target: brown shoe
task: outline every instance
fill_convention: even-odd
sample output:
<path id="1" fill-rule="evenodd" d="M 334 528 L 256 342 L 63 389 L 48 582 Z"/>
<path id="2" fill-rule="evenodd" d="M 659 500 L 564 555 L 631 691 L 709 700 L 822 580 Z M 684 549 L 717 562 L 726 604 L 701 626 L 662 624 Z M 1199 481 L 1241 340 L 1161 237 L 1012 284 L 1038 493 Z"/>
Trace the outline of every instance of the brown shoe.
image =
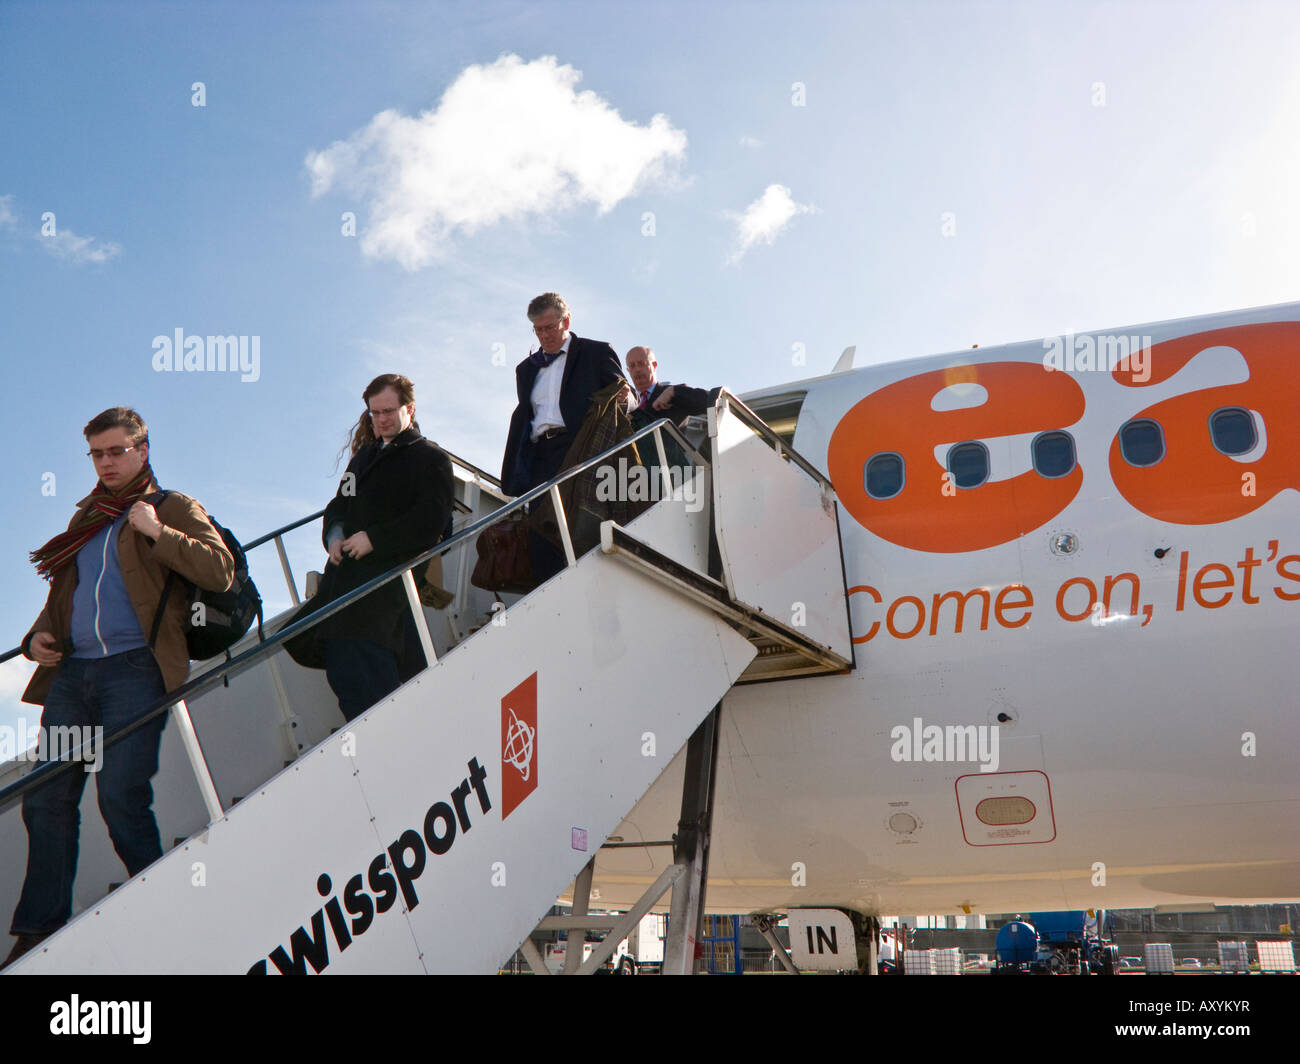
<path id="1" fill-rule="evenodd" d="M 20 933 L 17 937 L 17 941 L 2 965 L 0 965 L 0 969 L 6 968 L 49 937 L 54 932 L 46 932 L 42 933 Z"/>

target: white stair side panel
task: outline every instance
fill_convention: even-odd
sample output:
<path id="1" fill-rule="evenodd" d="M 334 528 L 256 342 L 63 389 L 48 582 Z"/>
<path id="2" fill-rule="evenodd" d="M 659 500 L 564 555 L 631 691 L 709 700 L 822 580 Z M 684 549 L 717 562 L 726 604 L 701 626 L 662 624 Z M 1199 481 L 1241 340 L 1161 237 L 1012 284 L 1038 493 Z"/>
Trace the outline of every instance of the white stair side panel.
<path id="1" fill-rule="evenodd" d="M 281 946 L 291 958 L 291 935 L 336 896 L 409 828 L 423 837 L 425 814 L 439 800 L 450 804 L 474 757 L 486 772 L 487 815 L 473 789 L 463 801 L 470 829 L 458 827 L 450 848 L 437 856 L 423 839 L 425 868 L 411 883 L 416 905 L 403 915 L 401 899 L 340 952 L 327 916 L 319 917 L 328 945 L 328 972 L 490 972 L 506 960 L 754 656 L 753 647 L 714 615 L 595 552 L 508 612 L 503 625 L 489 627 L 230 810 L 227 818 L 108 897 L 10 969 L 18 972 L 246 972 Z M 502 699 L 535 670 L 537 674 L 536 788 L 502 820 L 503 773 L 519 771 L 502 759 Z M 587 851 L 574 848 L 573 828 L 586 829 Z M 203 863 L 206 886 L 193 886 L 195 860 Z M 320 874 L 332 877 L 326 897 L 316 891 Z M 654 733 L 655 756 L 644 756 L 647 733 Z"/>
<path id="2" fill-rule="evenodd" d="M 506 614 L 506 625 L 466 645 L 458 688 L 475 692 L 481 707 L 459 732 L 460 743 L 430 755 L 408 745 L 401 748 L 410 770 L 389 758 L 383 768 L 398 778 L 423 772 L 429 784 L 427 801 L 416 803 L 396 789 L 370 792 L 369 742 L 359 743 L 357 760 L 381 833 L 395 837 L 415 811 L 419 818 L 466 776 L 466 761 L 475 756 L 488 771 L 492 809 L 484 817 L 474 796 L 467 801 L 471 830 L 457 833 L 447 856 L 472 869 L 469 875 L 448 876 L 431 907 L 414 909 L 411 919 L 429 971 L 493 971 L 507 959 L 753 658 L 754 647 L 714 616 L 609 559 L 593 554 L 583 559 L 578 572 L 551 582 Z M 501 779 L 518 770 L 502 761 L 501 699 L 537 670 L 537 789 L 501 822 Z M 399 736 L 419 729 L 420 715 L 431 708 L 411 700 L 381 724 Z M 528 653 L 536 639 L 548 645 L 540 669 Z M 586 831 L 586 851 L 574 849 L 573 829 Z M 646 756 L 647 734 L 653 732 L 654 756 Z M 474 831 L 479 817 L 491 830 Z"/>
<path id="3" fill-rule="evenodd" d="M 820 485 L 794 464 L 784 459 L 735 417 L 719 417 L 713 457 L 713 493 L 719 543 L 736 599 L 759 609 L 776 620 L 799 628 L 803 634 L 846 658 L 852 658 L 843 573 L 834 502 L 823 498 Z M 797 616 L 795 603 L 803 603 L 803 618 Z"/>
<path id="4" fill-rule="evenodd" d="M 350 760 L 340 755 L 337 735 L 231 810 L 228 818 L 176 849 L 84 913 L 6 972 L 84 974 L 242 974 L 280 944 L 292 959 L 290 935 L 301 924 L 311 931 L 311 918 L 326 901 L 315 890 L 319 872 L 348 869 L 361 848 L 369 851 L 362 868 L 391 841 L 378 838 Z M 346 970 L 420 974 L 424 970 L 399 902 L 375 920 L 365 935 L 340 955 L 327 920 L 321 918 L 330 971 L 351 960 Z M 349 956 L 364 949 L 367 958 Z M 195 885 L 200 870 L 204 885 Z"/>
<path id="5" fill-rule="evenodd" d="M 710 499 L 708 470 L 696 469 L 693 474 L 674 494 L 671 500 L 661 501 L 628 524 L 628 529 L 640 540 L 666 556 L 702 574 L 708 574 Z"/>
<path id="6" fill-rule="evenodd" d="M 301 668 L 282 652 L 273 655 L 299 726 L 287 729 L 270 674 L 271 665 L 266 660 L 232 679 L 229 687 L 218 686 L 187 703 L 215 784 L 225 807 L 236 797 L 250 795 L 298 753 L 289 743 L 301 741 L 308 750 L 345 722 L 322 671 Z M 165 854 L 172 849 L 175 838 L 186 838 L 205 827 L 207 816 L 175 723 L 169 719 L 161 738 L 159 771 L 152 781 L 153 805 Z M 127 871 L 111 845 L 97 802 L 96 775 L 86 783 L 80 807 L 80 845 L 73 899 L 73 916 L 100 904 L 110 883 L 126 881 Z M 18 799 L 0 814 L 0 913 L 12 913 L 18 900 L 26 868 L 28 841 Z M 28 766 L 10 763 L 0 769 L 0 786 L 15 781 Z M 25 706 L 28 721 L 35 723 L 41 714 L 40 706 Z M 240 642 L 240 652 L 257 642 L 253 635 Z"/>

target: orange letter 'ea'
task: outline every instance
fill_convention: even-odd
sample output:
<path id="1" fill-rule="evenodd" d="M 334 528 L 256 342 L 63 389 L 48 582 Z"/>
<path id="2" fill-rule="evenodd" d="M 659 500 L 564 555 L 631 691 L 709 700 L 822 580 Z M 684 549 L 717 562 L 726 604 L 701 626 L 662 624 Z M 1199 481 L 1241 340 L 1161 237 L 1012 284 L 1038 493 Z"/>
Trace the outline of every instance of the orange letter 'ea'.
<path id="1" fill-rule="evenodd" d="M 1147 387 L 1167 381 L 1203 350 L 1220 346 L 1236 349 L 1248 365 L 1249 377 L 1245 382 L 1190 391 L 1159 402 L 1133 416 L 1154 419 L 1163 429 L 1166 451 L 1163 459 L 1151 466 L 1134 467 L 1122 458 L 1118 433 L 1112 443 L 1108 465 L 1116 488 L 1135 508 L 1158 520 L 1182 524 L 1209 524 L 1227 521 L 1248 514 L 1288 487 L 1300 489 L 1300 423 L 1294 415 L 1300 403 L 1300 322 L 1243 325 L 1186 336 L 1155 345 L 1150 352 L 1149 379 L 1140 382 L 1122 365 L 1114 371 L 1114 378 L 1127 387 Z M 1220 452 L 1213 444 L 1208 423 L 1212 413 L 1228 406 L 1258 412 L 1268 441 L 1264 453 L 1245 463 Z M 1253 473 L 1254 492 L 1242 493 L 1243 473 Z"/>
<path id="2" fill-rule="evenodd" d="M 943 468 L 935 459 L 936 446 L 1066 428 L 1078 421 L 1086 408 L 1082 390 L 1070 376 L 1031 362 L 998 362 L 954 367 L 909 377 L 871 393 L 848 411 L 836 427 L 828 447 L 828 471 L 842 505 L 860 524 L 884 539 L 907 548 L 937 553 L 955 553 L 982 549 L 1004 543 L 1047 522 L 1068 505 L 1081 488 L 1083 473 L 1078 466 L 1061 478 L 1045 478 L 1034 471 L 946 494 L 940 490 Z M 864 463 L 880 452 L 897 452 L 905 462 L 904 488 L 890 499 L 874 499 L 865 492 Z M 952 385 L 978 384 L 988 393 L 979 407 L 935 411 L 931 405 L 936 395 Z"/>

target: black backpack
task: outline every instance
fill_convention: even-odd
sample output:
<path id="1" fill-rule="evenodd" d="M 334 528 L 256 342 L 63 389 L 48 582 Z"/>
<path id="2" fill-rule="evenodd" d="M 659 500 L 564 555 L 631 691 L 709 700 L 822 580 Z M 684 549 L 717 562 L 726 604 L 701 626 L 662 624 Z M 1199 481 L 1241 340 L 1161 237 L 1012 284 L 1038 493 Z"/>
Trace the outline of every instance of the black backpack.
<path id="1" fill-rule="evenodd" d="M 222 538 L 234 561 L 234 575 L 230 590 L 218 592 L 201 589 L 175 571 L 170 571 L 162 592 L 149 639 L 150 648 L 154 647 L 163 618 L 165 607 L 174 584 L 182 585 L 187 595 L 187 613 L 184 627 L 190 660 L 204 661 L 225 652 L 229 659 L 229 649 L 250 630 L 255 619 L 262 639 L 262 601 L 255 585 L 249 574 L 245 553 L 234 535 L 209 515 L 208 519 Z M 202 624 L 194 624 L 195 604 L 201 604 Z M 161 501 L 169 492 L 163 491 L 147 500 L 154 504 Z"/>

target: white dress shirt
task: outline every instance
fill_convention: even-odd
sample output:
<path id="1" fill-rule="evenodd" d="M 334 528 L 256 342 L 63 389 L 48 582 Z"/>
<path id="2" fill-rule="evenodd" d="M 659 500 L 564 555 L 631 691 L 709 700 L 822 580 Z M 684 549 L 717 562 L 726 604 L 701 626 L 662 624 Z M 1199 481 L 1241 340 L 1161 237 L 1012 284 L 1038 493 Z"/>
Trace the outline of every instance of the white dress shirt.
<path id="1" fill-rule="evenodd" d="M 534 443 L 548 430 L 566 428 L 560 409 L 561 388 L 571 334 L 565 336 L 560 355 L 549 365 L 539 370 L 531 394 L 531 402 L 533 411 L 531 439 Z"/>

